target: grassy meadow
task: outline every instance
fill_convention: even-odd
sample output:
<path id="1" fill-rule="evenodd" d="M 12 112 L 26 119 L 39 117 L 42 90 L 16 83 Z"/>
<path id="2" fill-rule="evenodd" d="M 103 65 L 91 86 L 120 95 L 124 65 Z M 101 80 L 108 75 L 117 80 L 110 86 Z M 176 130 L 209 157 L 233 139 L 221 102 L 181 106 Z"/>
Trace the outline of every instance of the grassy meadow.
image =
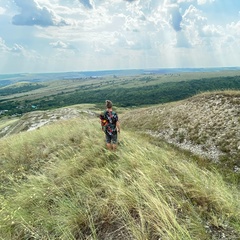
<path id="1" fill-rule="evenodd" d="M 89 118 L 85 116 L 65 121 L 59 121 L 30 132 L 23 132 L 6 137 L 0 139 L 1 184 L 0 189 L 0 239 L 92 239 L 121 240 L 132 239 L 137 240 L 156 239 L 169 240 L 240 239 L 240 193 L 236 186 L 228 184 L 216 170 L 209 170 L 196 164 L 191 155 L 177 149 L 163 142 L 156 144 L 150 142 L 148 137 L 123 127 L 119 139 L 119 146 L 116 152 L 107 151 L 105 147 L 104 136 L 97 118 Z"/>

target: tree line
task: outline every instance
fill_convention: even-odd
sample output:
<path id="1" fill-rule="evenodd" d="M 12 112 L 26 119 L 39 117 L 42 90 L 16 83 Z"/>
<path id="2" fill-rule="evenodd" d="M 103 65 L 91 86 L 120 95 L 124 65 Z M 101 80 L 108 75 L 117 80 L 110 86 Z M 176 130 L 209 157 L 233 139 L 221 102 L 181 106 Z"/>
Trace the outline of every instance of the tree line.
<path id="1" fill-rule="evenodd" d="M 1 89 L 0 87 L 0 96 L 6 96 L 19 93 L 27 92 L 41 88 L 45 87 L 44 85 L 38 84 L 31 84 L 27 85 L 18 86 L 3 88 Z"/>
<path id="2" fill-rule="evenodd" d="M 45 110 L 54 108 L 67 106 L 75 104 L 88 103 L 98 104 L 104 102 L 105 99 L 110 99 L 118 106 L 124 107 L 148 105 L 164 103 L 181 100 L 192 96 L 202 92 L 222 90 L 240 90 L 240 76 L 236 76 L 234 77 L 225 77 L 195 80 L 163 83 L 149 86 L 128 88 L 120 87 L 112 87 L 109 84 L 108 88 L 90 89 L 76 89 L 76 91 L 72 93 L 60 93 L 54 96 L 46 97 L 39 99 L 30 101 L 30 100 L 20 102 L 14 101 L 0 102 L 0 110 L 8 110 L 7 115 L 14 114 L 21 114 L 25 112 L 36 110 Z M 33 109 L 33 105 L 38 107 Z"/>

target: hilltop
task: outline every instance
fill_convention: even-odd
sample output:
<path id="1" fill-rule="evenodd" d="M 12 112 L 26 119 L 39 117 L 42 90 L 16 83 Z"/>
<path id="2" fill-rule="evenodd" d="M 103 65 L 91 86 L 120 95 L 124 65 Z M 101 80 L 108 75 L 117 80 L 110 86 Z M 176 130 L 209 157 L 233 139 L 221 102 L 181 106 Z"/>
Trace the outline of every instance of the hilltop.
<path id="1" fill-rule="evenodd" d="M 99 110 L 95 105 L 78 105 L 47 111 L 39 111 L 26 114 L 19 118 L 3 122 L 0 127 L 4 136 L 0 140 L 1 185 L 0 190 L 0 239 L 102 239 L 106 240 L 145 239 L 207 240 L 240 239 L 240 192 L 237 184 L 227 182 L 218 170 L 199 165 L 194 156 L 164 141 L 164 132 L 169 133 L 165 141 L 172 137 L 173 141 L 187 144 L 191 130 L 186 126 L 198 124 L 199 135 L 206 128 L 208 137 L 214 136 L 207 125 L 217 117 L 220 125 L 225 124 L 222 130 L 211 128 L 221 139 L 224 129 L 229 132 L 226 122 L 229 118 L 225 111 L 228 107 L 232 117 L 231 128 L 236 131 L 236 135 L 231 134 L 227 139 L 232 147 L 238 136 L 239 122 L 233 125 L 239 118 L 239 92 L 218 92 L 202 94 L 182 101 L 133 110 L 127 109 L 120 113 L 122 129 L 118 151 L 113 153 L 106 150 L 102 131 L 96 116 Z M 172 129 L 178 133 L 183 127 L 185 135 L 180 138 L 170 134 Z M 233 151 L 229 151 L 230 156 L 235 156 Z M 197 121 L 192 124 L 193 117 Z M 213 161 L 221 161 L 215 157 Z M 215 118 L 209 114 L 215 114 Z"/>

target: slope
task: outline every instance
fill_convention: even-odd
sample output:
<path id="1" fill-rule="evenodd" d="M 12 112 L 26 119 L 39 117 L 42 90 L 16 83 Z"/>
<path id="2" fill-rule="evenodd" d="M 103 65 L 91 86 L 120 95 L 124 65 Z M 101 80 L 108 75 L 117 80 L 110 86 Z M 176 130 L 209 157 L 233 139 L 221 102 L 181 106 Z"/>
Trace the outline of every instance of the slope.
<path id="1" fill-rule="evenodd" d="M 70 107 L 60 108 L 50 110 L 42 111 L 35 111 L 27 113 L 20 117 L 0 119 L 0 137 L 8 136 L 10 135 L 20 133 L 18 132 L 31 131 L 37 129 L 43 126 L 51 124 L 58 121 L 71 119 L 76 118 L 81 118 L 81 116 L 86 115 L 90 117 L 96 117 L 96 111 L 100 111 L 92 104 L 82 104 L 80 105 L 75 105 Z"/>
<path id="2" fill-rule="evenodd" d="M 128 113 L 122 119 L 122 123 L 127 127 L 139 131 L 144 132 L 159 139 L 163 139 L 183 149 L 189 150 L 193 153 L 216 162 L 224 167 L 226 166 L 235 172 L 240 172 L 240 167 L 239 163 L 240 151 L 240 91 L 222 91 L 220 92 L 212 92 L 200 94 L 182 101 L 139 109 Z"/>
<path id="3" fill-rule="evenodd" d="M 240 195 L 236 188 L 225 183 L 219 174 L 199 167 L 193 162 L 190 156 L 164 143 L 160 148 L 147 142 L 140 134 L 125 130 L 120 137 L 120 145 L 118 151 L 114 153 L 105 150 L 104 137 L 99 125 L 98 119 L 86 117 L 60 121 L 42 127 L 36 131 L 23 132 L 6 137 L 0 139 L 1 188 L 0 193 L 0 239 L 152 239 L 238 239 L 240 235 Z"/>

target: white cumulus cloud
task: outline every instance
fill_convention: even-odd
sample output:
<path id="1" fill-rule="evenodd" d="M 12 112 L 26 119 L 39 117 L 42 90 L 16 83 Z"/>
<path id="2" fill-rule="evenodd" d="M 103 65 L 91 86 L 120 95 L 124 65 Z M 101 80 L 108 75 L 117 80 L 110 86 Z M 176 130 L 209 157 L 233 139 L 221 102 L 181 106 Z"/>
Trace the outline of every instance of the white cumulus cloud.
<path id="1" fill-rule="evenodd" d="M 15 25 L 28 25 L 26 26 L 38 25 L 43 27 L 54 26 L 62 26 L 67 25 L 67 22 L 62 18 L 57 15 L 54 11 L 49 9 L 45 6 L 41 6 L 34 0 L 22 1 L 24 0 L 14 0 L 15 4 L 19 7 L 20 11 L 20 13 L 15 15 L 12 19 L 12 23 Z"/>
<path id="2" fill-rule="evenodd" d="M 72 70 L 70 68 L 100 69 L 142 67 L 167 67 L 206 65 L 210 64 L 215 65 L 214 60 L 217 55 L 216 61 L 221 62 L 219 56 L 222 52 L 224 56 L 222 64 L 228 61 L 228 65 L 238 62 L 238 58 L 240 33 L 239 9 L 240 5 L 239 0 L 231 0 L 231 4 L 226 5 L 226 0 L 149 0 L 0 0 L 0 53 L 2 57 L 0 62 L 4 59 L 3 55 L 12 56 L 11 61 L 17 56 L 22 61 L 25 68 L 35 65 L 37 69 L 41 66 L 48 69 L 61 70 Z M 8 67 L 16 68 L 16 64 L 12 64 Z M 34 58 L 34 62 L 29 60 Z"/>

